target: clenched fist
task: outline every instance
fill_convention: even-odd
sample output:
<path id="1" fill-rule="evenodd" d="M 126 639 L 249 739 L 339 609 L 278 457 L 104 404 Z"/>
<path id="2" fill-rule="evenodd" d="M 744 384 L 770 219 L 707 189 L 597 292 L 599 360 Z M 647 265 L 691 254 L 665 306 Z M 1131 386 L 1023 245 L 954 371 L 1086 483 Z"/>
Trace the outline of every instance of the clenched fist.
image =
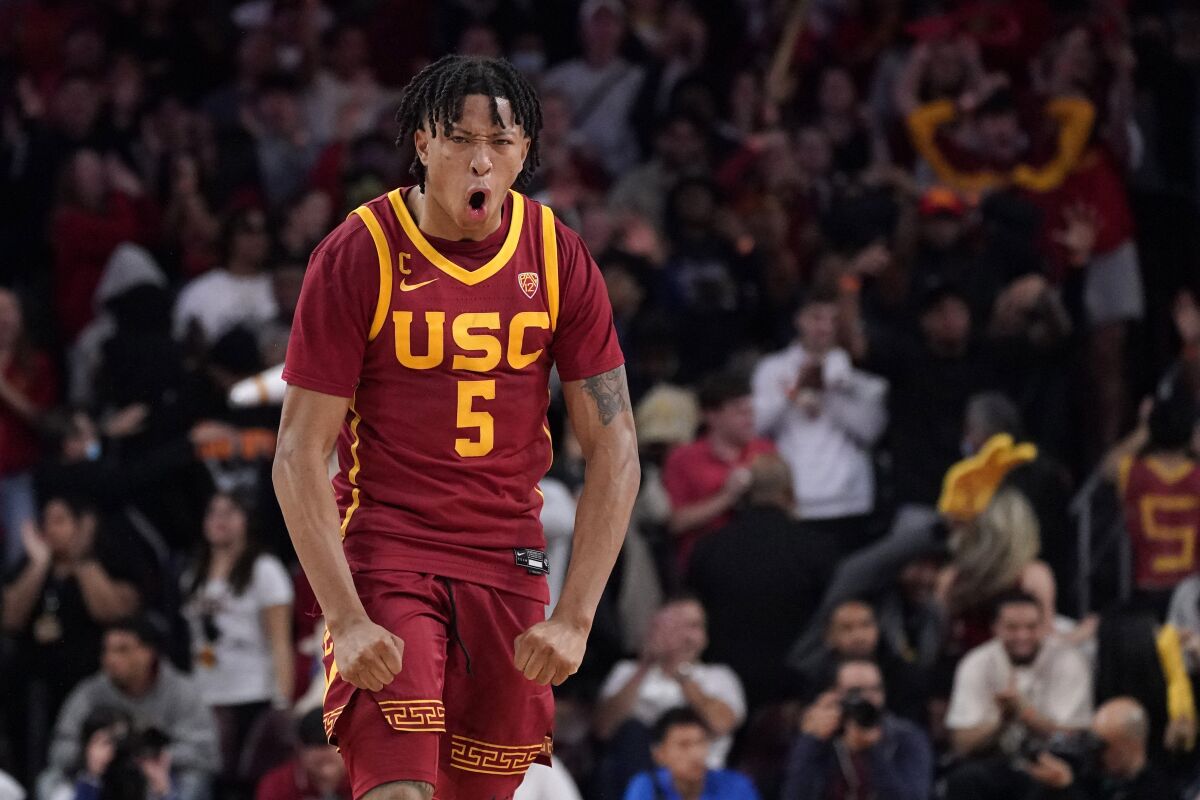
<path id="1" fill-rule="evenodd" d="M 575 626 L 552 618 L 536 624 L 514 639 L 514 665 L 528 679 L 543 685 L 559 685 L 578 669 L 585 652 L 587 633 Z"/>
<path id="2" fill-rule="evenodd" d="M 349 624 L 333 635 L 335 661 L 342 679 L 358 688 L 374 692 L 388 685 L 402 669 L 404 641 L 384 628 L 364 618 Z"/>

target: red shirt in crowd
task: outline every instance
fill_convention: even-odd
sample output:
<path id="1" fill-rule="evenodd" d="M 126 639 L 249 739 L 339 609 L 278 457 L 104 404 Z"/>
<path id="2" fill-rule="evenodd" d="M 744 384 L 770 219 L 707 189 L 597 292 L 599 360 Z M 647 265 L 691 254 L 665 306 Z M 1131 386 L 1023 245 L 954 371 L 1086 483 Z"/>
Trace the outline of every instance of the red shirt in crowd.
<path id="1" fill-rule="evenodd" d="M 733 469 L 740 466 L 748 466 L 758 455 L 775 452 L 775 446 L 770 440 L 763 438 L 754 439 L 747 445 L 733 462 L 725 461 L 714 452 L 709 437 L 704 437 L 692 443 L 676 447 L 668 455 L 663 468 L 663 483 L 669 497 L 672 508 L 676 509 L 699 502 L 711 497 L 721 490 Z M 706 525 L 681 533 L 676 540 L 678 562 L 681 569 L 685 568 L 695 545 L 703 535 L 721 528 L 731 520 L 733 512 L 726 512 L 712 520 Z"/>
<path id="2" fill-rule="evenodd" d="M 49 358 L 39 351 L 32 351 L 24 356 L 13 357 L 3 369 L 4 379 L 15 389 L 27 398 L 38 410 L 48 410 L 57 400 L 58 384 L 54 369 Z M 8 476 L 29 470 L 38 462 L 40 451 L 39 437 L 36 430 L 4 403 L 0 401 L 0 476 Z"/>
<path id="3" fill-rule="evenodd" d="M 148 207 L 117 191 L 110 195 L 103 212 L 72 206 L 61 207 L 55 214 L 52 227 L 52 240 L 54 248 L 55 309 L 60 328 L 67 341 L 72 341 L 94 316 L 94 293 L 113 250 L 125 241 L 144 243 L 148 240 Z"/>
<path id="4" fill-rule="evenodd" d="M 553 219 L 548 209 L 516 192 L 507 197 L 499 230 L 482 241 L 451 242 L 423 235 L 405 206 L 403 190 L 395 190 L 360 207 L 314 250 L 296 313 L 283 378 L 291 385 L 352 400 L 338 443 L 340 470 L 334 481 L 346 556 L 353 570 L 384 568 L 424 572 L 495 586 L 548 602 L 545 579 L 515 565 L 514 548 L 544 549 L 538 483 L 552 463 L 552 445 L 546 423 L 550 369 L 555 365 L 563 382 L 582 380 L 623 365 L 605 284 L 579 236 Z"/>

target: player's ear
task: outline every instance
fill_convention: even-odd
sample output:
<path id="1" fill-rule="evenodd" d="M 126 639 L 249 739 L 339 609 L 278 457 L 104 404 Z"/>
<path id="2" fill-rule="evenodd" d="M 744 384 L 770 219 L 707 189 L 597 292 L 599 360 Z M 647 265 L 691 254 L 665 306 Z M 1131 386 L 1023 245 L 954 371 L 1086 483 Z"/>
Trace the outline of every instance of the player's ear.
<path id="1" fill-rule="evenodd" d="M 414 143 L 417 156 L 423 165 L 428 165 L 428 153 L 431 137 L 429 133 L 423 128 L 418 128 L 414 133 Z"/>

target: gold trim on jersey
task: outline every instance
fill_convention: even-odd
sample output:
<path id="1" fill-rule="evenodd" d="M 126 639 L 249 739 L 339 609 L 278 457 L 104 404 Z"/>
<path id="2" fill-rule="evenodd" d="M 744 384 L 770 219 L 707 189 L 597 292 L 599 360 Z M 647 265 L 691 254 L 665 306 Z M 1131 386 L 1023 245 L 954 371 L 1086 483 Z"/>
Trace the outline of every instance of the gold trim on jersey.
<path id="1" fill-rule="evenodd" d="M 360 490 L 357 483 L 357 477 L 361 467 L 357 451 L 361 441 L 358 432 L 358 428 L 363 418 L 356 409 L 356 394 L 350 403 L 349 408 L 353 415 L 350 427 L 350 431 L 353 438 L 350 450 L 352 459 L 352 466 L 348 474 L 348 480 L 352 487 L 351 505 L 346 510 L 340 529 L 341 539 L 345 538 L 349 522 L 360 504 Z"/>
<path id="2" fill-rule="evenodd" d="M 387 239 L 377 218 L 372 210 L 365 206 L 359 206 L 352 213 L 360 217 L 369 231 L 374 243 L 379 261 L 380 281 L 377 302 L 368 340 L 372 341 L 378 336 L 387 318 L 387 313 L 391 305 L 392 289 L 391 253 Z"/>
<path id="3" fill-rule="evenodd" d="M 399 189 L 394 189 L 387 195 L 403 231 L 422 255 L 434 266 L 449 276 L 469 286 L 474 286 L 490 278 L 506 266 L 517 249 L 524 220 L 524 197 L 517 192 L 510 190 L 513 199 L 511 219 L 507 236 L 499 252 L 489 261 L 477 269 L 468 270 L 454 263 L 442 254 L 426 239 L 408 210 Z"/>
<path id="4" fill-rule="evenodd" d="M 1155 456 L 1148 456 L 1143 460 L 1147 467 L 1160 481 L 1168 485 L 1176 484 L 1196 469 L 1196 464 L 1189 459 L 1173 465 Z"/>
<path id="5" fill-rule="evenodd" d="M 556 328 L 559 311 L 559 287 L 558 254 L 555 222 L 553 213 L 548 206 L 543 204 L 541 216 L 544 262 L 546 277 L 546 287 L 550 320 L 550 329 L 552 333 Z"/>

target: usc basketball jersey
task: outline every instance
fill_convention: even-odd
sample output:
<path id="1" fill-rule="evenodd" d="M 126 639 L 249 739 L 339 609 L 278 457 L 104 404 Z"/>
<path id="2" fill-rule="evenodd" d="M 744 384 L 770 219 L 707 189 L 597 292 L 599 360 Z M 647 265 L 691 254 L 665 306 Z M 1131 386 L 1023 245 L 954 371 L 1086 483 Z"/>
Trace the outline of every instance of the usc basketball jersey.
<path id="1" fill-rule="evenodd" d="M 352 570 L 394 569 L 433 574 L 495 586 L 548 602 L 545 578 L 515 563 L 514 550 L 544 549 L 538 483 L 552 462 L 552 444 L 546 423 L 550 369 L 555 364 L 563 382 L 581 380 L 619 367 L 623 363 L 603 278 L 577 234 L 557 222 L 549 208 L 513 191 L 505 201 L 500 228 L 484 240 L 451 242 L 422 234 L 406 207 L 402 188 L 362 205 L 320 243 L 312 255 L 296 312 L 283 377 L 291 385 L 352 400 L 338 442 L 339 472 L 333 480 L 345 552 Z"/>
<path id="2" fill-rule="evenodd" d="M 1200 466 L 1190 460 L 1173 467 L 1151 455 L 1125 459 L 1121 464 L 1119 486 L 1124 509 L 1126 527 L 1132 543 L 1136 587 L 1146 590 L 1169 589 L 1197 571 L 1197 539 L 1200 534 Z"/>

